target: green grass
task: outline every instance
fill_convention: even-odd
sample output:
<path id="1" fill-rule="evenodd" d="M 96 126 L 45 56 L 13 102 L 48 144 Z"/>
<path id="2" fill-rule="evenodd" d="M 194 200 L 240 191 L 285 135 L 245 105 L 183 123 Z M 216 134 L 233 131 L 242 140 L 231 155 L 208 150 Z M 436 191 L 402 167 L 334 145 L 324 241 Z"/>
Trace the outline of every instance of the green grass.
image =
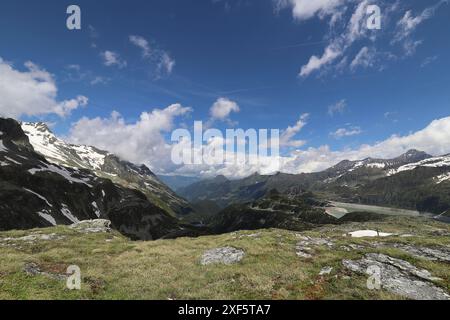
<path id="1" fill-rule="evenodd" d="M 434 275 L 444 279 L 437 284 L 450 291 L 450 268 L 448 264 L 417 259 L 397 249 L 365 249 L 348 252 L 336 249 L 318 249 L 313 259 L 303 259 L 296 256 L 295 247 L 299 239 L 295 232 L 275 229 L 256 231 L 244 231 L 215 236 L 146 242 L 132 242 L 115 232 L 108 234 L 81 234 L 66 227 L 59 227 L 46 229 L 0 233 L 0 238 L 19 237 L 35 232 L 63 234 L 64 239 L 31 243 L 20 243 L 19 247 L 0 245 L 0 299 L 224 299 L 396 299 L 401 298 L 382 290 L 372 292 L 366 288 L 366 277 L 350 273 L 342 267 L 342 259 L 358 259 L 368 252 L 381 252 L 409 261 L 418 267 L 427 269 Z M 450 246 L 450 238 L 431 235 L 432 231 L 440 229 L 450 231 L 450 226 L 422 219 L 393 217 L 379 222 L 355 223 L 338 226 L 328 226 L 301 233 L 308 236 L 333 238 L 337 247 L 351 243 L 366 245 L 372 241 L 397 242 L 429 246 Z M 70 291 L 65 288 L 65 282 L 52 279 L 44 275 L 30 276 L 23 271 L 24 265 L 30 262 L 38 264 L 43 271 L 54 273 L 64 273 L 67 266 L 74 264 L 80 266 L 82 273 L 82 290 Z M 231 266 L 219 265 L 202 266 L 199 262 L 202 255 L 206 250 L 224 246 L 230 246 L 244 250 L 247 254 L 241 262 Z M 346 232 L 368 228 L 395 233 L 413 233 L 414 237 L 407 238 L 357 239 L 341 236 Z M 334 267 L 330 275 L 319 276 L 320 269 L 327 266 Z M 245 235 L 258 233 L 259 237 L 245 237 Z"/>

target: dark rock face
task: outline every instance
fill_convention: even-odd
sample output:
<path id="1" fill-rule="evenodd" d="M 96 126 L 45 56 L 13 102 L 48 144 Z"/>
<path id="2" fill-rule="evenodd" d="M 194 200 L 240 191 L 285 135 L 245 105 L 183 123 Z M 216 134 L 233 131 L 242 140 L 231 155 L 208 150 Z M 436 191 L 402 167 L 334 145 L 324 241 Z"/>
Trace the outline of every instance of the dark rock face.
<path id="1" fill-rule="evenodd" d="M 111 220 L 112 226 L 126 235 L 134 239 L 156 239 L 168 236 L 188 235 L 195 234 L 195 230 L 179 224 L 178 220 L 162 209 L 149 202 L 144 194 L 136 190 L 124 188 L 107 179 L 99 178 L 90 170 L 69 168 L 50 163 L 43 157 L 35 152 L 28 139 L 17 122 L 11 119 L 0 119 L 0 230 L 23 229 L 46 227 L 59 224 L 67 225 L 81 221 L 101 218 Z"/>

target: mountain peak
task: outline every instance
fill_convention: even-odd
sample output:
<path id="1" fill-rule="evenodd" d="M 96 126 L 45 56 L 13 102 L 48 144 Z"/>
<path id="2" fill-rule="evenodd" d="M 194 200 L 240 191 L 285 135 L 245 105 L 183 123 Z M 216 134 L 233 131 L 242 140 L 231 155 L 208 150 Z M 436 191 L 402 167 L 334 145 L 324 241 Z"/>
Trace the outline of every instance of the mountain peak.
<path id="1" fill-rule="evenodd" d="M 47 123 L 43 122 L 22 122 L 21 125 L 24 128 L 34 129 L 37 131 L 41 132 L 45 132 L 53 135 L 53 133 L 50 129 Z"/>
<path id="2" fill-rule="evenodd" d="M 398 159 L 403 159 L 411 161 L 411 160 L 418 161 L 422 160 L 433 157 L 425 152 L 415 149 L 410 149 L 405 153 L 397 158 Z"/>

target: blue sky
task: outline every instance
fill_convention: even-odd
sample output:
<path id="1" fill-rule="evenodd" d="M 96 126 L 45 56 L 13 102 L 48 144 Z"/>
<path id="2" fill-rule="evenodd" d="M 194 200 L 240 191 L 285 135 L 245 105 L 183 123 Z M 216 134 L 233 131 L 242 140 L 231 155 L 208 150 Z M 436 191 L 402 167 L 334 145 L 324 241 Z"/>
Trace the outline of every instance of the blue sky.
<path id="1" fill-rule="evenodd" d="M 193 120 L 209 120 L 211 106 L 222 96 L 237 105 L 239 112 L 232 112 L 214 122 L 214 126 L 224 130 L 232 124 L 242 128 L 294 128 L 302 114 L 307 114 L 292 139 L 305 141 L 300 150 L 327 148 L 332 151 L 361 150 L 361 144 L 373 145 L 395 134 L 404 137 L 426 128 L 432 121 L 448 117 L 450 108 L 450 44 L 448 31 L 450 26 L 450 5 L 441 1 L 372 1 L 365 3 L 380 5 L 383 17 L 381 30 L 362 30 L 363 22 L 359 24 L 358 36 L 340 39 L 349 29 L 350 19 L 364 1 L 342 0 L 317 1 L 323 5 L 305 6 L 305 0 L 239 0 L 69 1 L 43 1 L 3 0 L 0 6 L 0 56 L 17 74 L 27 72 L 23 64 L 30 61 L 49 74 L 57 92 L 52 98 L 56 104 L 82 96 L 88 98 L 87 104 L 79 100 L 71 112 L 37 111 L 28 115 L 1 107 L 2 114 L 26 120 L 41 120 L 50 122 L 56 134 L 81 142 L 97 144 L 95 139 L 74 131 L 84 129 L 74 125 L 81 119 L 108 119 L 113 110 L 119 112 L 125 123 L 132 125 L 139 121 L 141 113 L 164 108 L 177 103 L 190 110 L 172 116 L 172 126 L 192 125 Z M 75 3 L 80 6 L 82 14 L 82 31 L 69 31 L 66 27 L 66 7 Z M 331 48 L 337 57 L 312 70 L 307 66 L 313 56 L 324 61 L 327 48 Z M 154 159 L 146 154 L 130 160 L 145 162 L 157 170 Z M 130 39 L 147 40 L 148 52 Z M 123 156 L 129 152 L 99 143 Z M 112 53 L 117 60 L 107 63 L 105 52 Z M 163 138 L 171 132 L 169 128 L 159 128 Z M 322 168 L 306 165 L 304 170 Z M 296 148 L 287 148 L 282 151 L 287 154 Z M 439 145 L 429 151 L 443 149 Z M 361 59 L 355 62 L 359 52 Z"/>

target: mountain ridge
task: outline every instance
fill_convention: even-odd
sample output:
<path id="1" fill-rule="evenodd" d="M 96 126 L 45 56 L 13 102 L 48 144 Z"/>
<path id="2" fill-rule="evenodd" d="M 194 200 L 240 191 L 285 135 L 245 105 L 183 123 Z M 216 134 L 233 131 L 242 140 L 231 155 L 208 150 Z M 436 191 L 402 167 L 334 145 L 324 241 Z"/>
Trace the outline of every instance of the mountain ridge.
<path id="1" fill-rule="evenodd" d="M 27 229 L 72 224 L 83 220 L 100 219 L 106 219 L 111 221 L 112 227 L 128 237 L 137 240 L 152 240 L 162 238 L 195 235 L 203 231 L 182 223 L 163 209 L 149 201 L 145 194 L 135 189 L 126 188 L 107 179 L 98 176 L 90 170 L 63 166 L 50 162 L 43 156 L 35 151 L 29 140 L 18 122 L 12 119 L 6 119 L 0 118 L 0 230 Z"/>
<path id="2" fill-rule="evenodd" d="M 175 216 L 182 216 L 190 213 L 194 210 L 187 201 L 179 196 L 162 182 L 145 164 L 137 165 L 121 159 L 117 156 L 110 152 L 102 150 L 92 146 L 70 144 L 57 137 L 44 122 L 22 122 L 21 126 L 36 151 L 45 157 L 49 161 L 60 165 L 91 170 L 101 177 L 109 179 L 125 187 L 136 189 L 144 193 L 150 201 Z"/>
<path id="3" fill-rule="evenodd" d="M 192 202 L 208 200 L 216 201 L 223 208 L 233 203 L 243 203 L 256 200 L 266 195 L 268 191 L 275 189 L 283 193 L 300 194 L 307 190 L 319 193 L 326 199 L 334 200 L 363 201 L 369 201 L 369 197 L 363 193 L 367 192 L 376 192 L 381 195 L 383 190 L 377 190 L 377 184 L 381 185 L 382 180 L 392 181 L 393 186 L 397 184 L 399 174 L 419 168 L 425 168 L 421 174 L 426 181 L 422 181 L 413 175 L 414 173 L 404 173 L 403 176 L 409 176 L 414 187 L 424 189 L 419 192 L 411 191 L 413 194 L 420 195 L 425 202 L 426 189 L 438 184 L 439 189 L 443 189 L 450 178 L 450 156 L 440 156 L 434 157 L 422 151 L 412 149 L 399 156 L 391 159 L 368 158 L 354 161 L 344 160 L 329 168 L 320 172 L 293 174 L 279 173 L 275 175 L 252 175 L 242 179 L 218 182 L 214 179 L 204 180 L 179 190 L 180 195 L 185 197 Z M 407 208 L 412 208 L 414 201 L 406 201 Z M 385 203 L 398 205 L 394 200 Z M 376 203 L 380 203 L 384 199 L 380 196 Z M 397 186 L 395 192 L 401 193 Z M 401 205 L 405 205 L 405 201 L 401 201 Z M 443 194 L 443 190 L 437 194 Z M 436 167 L 441 169 L 435 171 Z"/>

